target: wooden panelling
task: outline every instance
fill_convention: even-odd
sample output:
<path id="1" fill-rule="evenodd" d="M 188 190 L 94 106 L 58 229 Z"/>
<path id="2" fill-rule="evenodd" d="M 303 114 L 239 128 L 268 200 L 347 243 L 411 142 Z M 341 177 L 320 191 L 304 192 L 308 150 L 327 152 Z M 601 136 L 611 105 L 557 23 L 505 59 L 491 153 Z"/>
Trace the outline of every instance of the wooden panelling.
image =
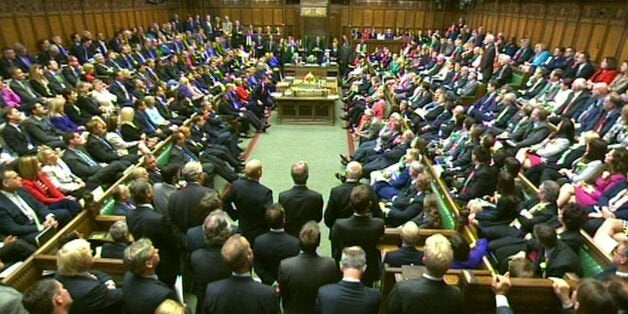
<path id="1" fill-rule="evenodd" d="M 529 36 L 533 43 L 540 42 L 547 44 L 549 48 L 560 46 L 572 47 L 578 50 L 585 50 L 589 52 L 594 60 L 598 61 L 605 56 L 614 56 L 620 60 L 628 57 L 626 39 L 624 33 L 628 25 L 628 4 L 624 1 L 559 1 L 535 1 L 531 3 L 519 1 L 496 0 L 488 1 L 469 10 L 466 16 L 469 25 L 473 28 L 483 25 L 486 29 L 504 33 L 506 37 L 515 36 L 519 38 Z"/>

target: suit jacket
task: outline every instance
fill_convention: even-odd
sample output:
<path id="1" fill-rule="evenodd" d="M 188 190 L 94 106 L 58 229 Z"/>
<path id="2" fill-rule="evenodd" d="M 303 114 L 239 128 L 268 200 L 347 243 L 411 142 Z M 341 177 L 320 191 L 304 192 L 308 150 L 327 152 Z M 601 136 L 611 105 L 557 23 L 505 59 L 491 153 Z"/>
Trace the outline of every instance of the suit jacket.
<path id="1" fill-rule="evenodd" d="M 29 221 L 28 217 L 8 198 L 2 193 L 0 193 L 0 233 L 7 235 L 14 235 L 34 243 L 34 238 L 39 232 L 34 222 Z M 42 224 L 48 215 L 53 214 L 49 209 L 32 197 L 25 189 L 19 189 L 16 193 L 31 207 L 39 219 Z"/>
<path id="2" fill-rule="evenodd" d="M 204 231 L 202 225 L 200 225 L 188 229 L 186 235 L 185 244 L 187 252 L 193 252 L 196 250 L 206 247 Z"/>
<path id="3" fill-rule="evenodd" d="M 500 85 L 501 86 L 508 83 L 512 80 L 513 75 L 511 66 L 507 64 L 498 69 L 500 70 L 494 74 L 492 79 L 496 80 Z"/>
<path id="4" fill-rule="evenodd" d="M 182 240 L 189 228 L 201 225 L 205 218 L 198 210 L 201 200 L 205 195 L 215 194 L 215 191 L 209 188 L 196 183 L 189 183 L 184 189 L 174 192 L 170 197 L 168 201 L 168 209 L 169 217 L 172 222 L 172 226 L 176 235 Z"/>
<path id="5" fill-rule="evenodd" d="M 285 229 L 288 234 L 298 237 L 300 230 L 305 223 L 311 220 L 318 222 L 322 221 L 323 200 L 322 195 L 316 191 L 310 190 L 306 185 L 295 185 L 290 189 L 280 193 L 278 201 L 283 207 L 285 211 L 286 219 Z"/>
<path id="6" fill-rule="evenodd" d="M 464 186 L 458 198 L 463 201 L 468 201 L 475 198 L 480 197 L 487 195 L 491 195 L 496 187 L 497 176 L 493 167 L 481 163 L 469 176 L 473 176 L 469 180 L 465 189 Z"/>
<path id="7" fill-rule="evenodd" d="M 240 232 L 248 239 L 250 243 L 254 243 L 255 238 L 269 229 L 264 220 L 265 211 L 269 208 L 273 201 L 272 191 L 257 181 L 246 179 L 240 179 L 233 182 L 231 188 L 223 198 L 226 210 L 233 219 L 239 219 L 239 224 Z"/>
<path id="8" fill-rule="evenodd" d="M 231 275 L 231 270 L 224 260 L 221 254 L 221 246 L 204 246 L 201 248 L 193 251 L 190 257 L 190 262 L 194 284 L 192 292 L 197 296 L 197 302 L 196 313 L 202 313 L 205 296 L 205 291 L 208 284 L 221 280 L 229 278 Z"/>
<path id="9" fill-rule="evenodd" d="M 30 138 L 25 130 L 19 129 L 11 124 L 7 123 L 3 131 L 2 132 L 2 136 L 8 148 L 15 152 L 20 156 L 29 155 L 34 155 L 37 151 L 34 143 L 32 143 Z M 30 142 L 32 148 L 27 147 Z"/>
<path id="10" fill-rule="evenodd" d="M 334 259 L 327 257 L 322 257 L 314 253 L 302 253 L 296 256 L 282 260 L 279 266 L 277 282 L 279 283 L 284 313 L 289 314 L 314 314 L 316 296 L 319 288 L 327 284 L 331 284 L 339 280 L 339 269 Z"/>
<path id="11" fill-rule="evenodd" d="M 384 232 L 384 221 L 379 218 L 372 218 L 368 216 L 358 216 L 354 215 L 345 219 L 338 219 L 335 223 L 330 232 L 330 236 L 332 244 L 333 254 L 336 261 L 340 261 L 343 248 L 358 245 L 366 252 L 366 259 L 368 267 L 362 277 L 362 282 L 369 286 L 375 281 L 379 279 L 380 271 L 379 266 L 381 259 L 381 253 L 377 247 L 377 243 Z"/>
<path id="12" fill-rule="evenodd" d="M 585 105 L 588 101 L 591 96 L 588 91 L 582 91 L 578 96 L 574 98 L 572 93 L 572 99 L 566 102 L 553 112 L 564 117 L 573 118 L 575 119 L 577 117 L 586 109 Z"/>
<path id="13" fill-rule="evenodd" d="M 124 284 L 122 289 L 124 300 L 124 313 L 145 314 L 153 314 L 158 306 L 167 299 L 169 299 L 177 301 L 177 297 L 174 291 L 162 282 L 152 277 L 143 277 L 127 272 L 124 278 Z"/>
<path id="14" fill-rule="evenodd" d="M 462 297 L 458 288 L 448 285 L 442 280 L 434 280 L 423 277 L 418 279 L 401 281 L 396 284 L 390 293 L 387 303 L 387 312 L 400 314 L 426 312 L 437 314 L 453 313 L 461 313 Z"/>
<path id="15" fill-rule="evenodd" d="M 274 290 L 270 287 L 254 281 L 251 276 L 231 276 L 230 278 L 221 280 L 208 285 L 205 296 L 204 309 L 203 314 L 221 314 L 225 313 L 234 314 L 238 313 L 245 314 L 253 313 L 266 314 L 275 314 L 280 312 L 279 303 Z"/>
<path id="16" fill-rule="evenodd" d="M 391 251 L 386 253 L 383 263 L 387 264 L 391 267 L 400 267 L 403 265 L 422 265 L 423 252 L 419 251 L 414 247 L 404 245 L 395 251 Z"/>
<path id="17" fill-rule="evenodd" d="M 62 158 L 64 162 L 68 165 L 72 172 L 82 179 L 85 179 L 90 177 L 97 173 L 101 168 L 100 166 L 94 167 L 91 166 L 77 154 L 74 150 L 66 149 L 63 154 Z"/>
<path id="18" fill-rule="evenodd" d="M 582 278 L 583 274 L 582 267 L 578 255 L 572 251 L 569 247 L 563 244 L 562 241 L 558 241 L 556 246 L 552 251 L 548 259 L 545 256 L 545 249 L 541 249 L 539 253 L 539 258 L 534 264 L 536 272 L 541 278 L 556 277 L 561 278 L 568 272 L 575 273 Z M 543 264 L 546 267 L 542 267 Z"/>
<path id="19" fill-rule="evenodd" d="M 109 276 L 100 272 L 89 272 L 97 278 L 95 280 L 82 275 L 72 276 L 64 276 L 59 274 L 55 274 L 55 279 L 62 283 L 65 289 L 67 289 L 72 297 L 73 301 L 72 305 L 70 309 L 70 314 L 95 313 L 109 314 L 118 313 L 122 313 L 123 299 L 123 293 L 121 288 L 110 290 L 105 286 L 105 282 L 113 279 Z"/>
<path id="20" fill-rule="evenodd" d="M 548 137 L 548 135 L 553 131 L 547 122 L 541 122 L 537 125 L 531 124 L 526 132 L 524 132 L 524 139 L 514 144 L 517 149 L 530 146 L 539 143 Z"/>
<path id="21" fill-rule="evenodd" d="M 271 231 L 264 234 L 260 235 L 255 239 L 254 252 L 255 260 L 254 258 L 255 271 L 258 275 L 264 284 L 271 285 L 276 281 L 279 265 L 281 260 L 298 255 L 300 250 L 299 240 L 295 237 L 285 232 Z"/>
<path id="22" fill-rule="evenodd" d="M 493 65 L 496 55 L 496 50 L 494 44 L 490 44 L 485 47 L 485 51 L 481 59 L 480 65 L 482 72 L 483 82 L 488 82 L 493 74 Z"/>
<path id="23" fill-rule="evenodd" d="M 316 301 L 316 313 L 327 314 L 359 313 L 363 314 L 374 314 L 379 313 L 381 298 L 379 291 L 369 287 L 365 287 L 361 282 L 350 282 L 342 280 L 338 283 L 324 286 L 319 289 Z"/>
<path id="24" fill-rule="evenodd" d="M 98 162 L 104 162 L 108 163 L 120 159 L 120 157 L 115 149 L 103 138 L 98 137 L 90 133 L 87 137 L 87 142 L 85 146 L 86 151 L 88 152 L 90 156 L 93 156 L 93 159 Z"/>
<path id="25" fill-rule="evenodd" d="M 23 126 L 25 130 L 29 135 L 34 145 L 46 145 L 51 146 L 58 147 L 63 145 L 61 138 L 62 133 L 52 125 L 52 123 L 46 118 L 39 119 L 33 116 L 31 116 L 25 120 Z"/>
<path id="26" fill-rule="evenodd" d="M 139 239 L 144 237 L 148 238 L 152 241 L 155 248 L 159 249 L 161 260 L 157 268 L 156 272 L 160 280 L 170 287 L 174 284 L 176 277 L 179 272 L 179 250 L 176 240 L 173 235 L 173 231 L 171 225 L 166 217 L 149 207 L 137 204 L 139 205 L 127 215 L 127 222 L 129 230 L 135 239 Z"/>
<path id="27" fill-rule="evenodd" d="M 127 247 L 128 245 L 124 243 L 120 243 L 117 242 L 113 243 L 104 243 L 102 247 L 101 256 L 102 258 L 123 259 L 124 257 L 124 251 Z"/>
<path id="28" fill-rule="evenodd" d="M 361 183 L 353 181 L 349 181 L 331 189 L 326 210 L 324 214 L 324 220 L 327 227 L 331 229 L 338 218 L 348 218 L 354 213 L 349 207 L 349 199 L 352 189 Z M 378 205 L 376 193 L 372 193 L 373 202 L 372 203 L 371 212 L 374 217 L 385 217 Z"/>
<path id="29" fill-rule="evenodd" d="M 62 73 L 65 79 L 71 86 L 76 87 L 77 83 L 82 80 L 81 79 L 80 71 L 69 66 L 63 67 L 62 72 Z"/>
<path id="30" fill-rule="evenodd" d="M 37 94 L 35 90 L 31 87 L 29 82 L 26 80 L 22 80 L 20 85 L 17 80 L 10 80 L 9 86 L 15 93 L 19 95 L 24 107 L 24 104 L 31 105 L 38 101 L 41 95 Z"/>

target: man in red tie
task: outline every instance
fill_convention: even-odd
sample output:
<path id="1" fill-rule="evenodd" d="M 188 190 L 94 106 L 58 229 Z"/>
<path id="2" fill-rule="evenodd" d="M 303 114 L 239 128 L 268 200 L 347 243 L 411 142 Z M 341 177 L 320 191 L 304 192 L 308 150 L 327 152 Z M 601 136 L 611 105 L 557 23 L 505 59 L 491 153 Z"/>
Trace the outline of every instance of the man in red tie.
<path id="1" fill-rule="evenodd" d="M 620 109 L 624 105 L 620 95 L 614 92 L 613 91 L 604 101 L 603 107 L 604 111 L 600 119 L 596 125 L 594 129 L 600 136 L 604 136 L 616 122 L 620 115 Z"/>

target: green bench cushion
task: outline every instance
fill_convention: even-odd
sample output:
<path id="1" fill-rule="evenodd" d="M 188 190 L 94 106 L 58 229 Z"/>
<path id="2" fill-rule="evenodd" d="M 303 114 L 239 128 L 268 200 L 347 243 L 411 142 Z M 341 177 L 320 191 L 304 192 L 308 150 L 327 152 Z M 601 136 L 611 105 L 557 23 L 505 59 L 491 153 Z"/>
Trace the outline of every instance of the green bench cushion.
<path id="1" fill-rule="evenodd" d="M 160 168 L 168 165 L 170 161 L 170 153 L 173 145 L 171 144 L 167 146 L 158 157 L 157 160 L 157 164 Z"/>
<path id="2" fill-rule="evenodd" d="M 442 193 L 434 183 L 432 183 L 432 188 L 433 192 L 437 194 L 439 203 L 439 212 L 441 216 L 442 220 L 442 229 L 455 230 L 456 228 L 456 222 L 453 212 L 449 208 L 445 201 L 445 197 Z"/>
<path id="3" fill-rule="evenodd" d="M 583 270 L 584 277 L 593 277 L 598 274 L 602 272 L 604 269 L 590 253 L 590 249 L 585 243 L 580 249 L 579 256 Z"/>
<path id="4" fill-rule="evenodd" d="M 517 73 L 513 73 L 512 79 L 509 85 L 513 87 L 518 88 L 523 84 L 524 77 L 525 76 Z"/>
<path id="5" fill-rule="evenodd" d="M 109 199 L 111 200 L 106 201 L 104 205 L 102 206 L 101 211 L 100 211 L 102 215 L 113 215 L 113 212 L 115 207 L 115 203 L 113 199 Z"/>

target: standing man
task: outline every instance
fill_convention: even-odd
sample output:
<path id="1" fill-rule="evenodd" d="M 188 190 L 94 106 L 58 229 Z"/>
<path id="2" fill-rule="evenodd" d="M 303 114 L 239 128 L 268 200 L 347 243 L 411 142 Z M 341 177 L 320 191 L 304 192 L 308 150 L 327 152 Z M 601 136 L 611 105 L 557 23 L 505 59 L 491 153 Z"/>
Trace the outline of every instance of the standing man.
<path id="1" fill-rule="evenodd" d="M 249 242 L 253 242 L 257 236 L 267 231 L 268 227 L 264 219 L 265 211 L 269 208 L 273 201 L 272 190 L 266 187 L 259 182 L 262 175 L 262 162 L 254 159 L 247 162 L 245 166 L 245 170 L 246 178 L 237 180 L 233 182 L 231 188 L 226 194 L 223 199 L 226 209 L 230 216 L 235 220 L 239 220 L 239 231 Z"/>
<path id="2" fill-rule="evenodd" d="M 343 276 L 342 280 L 338 283 L 324 286 L 319 289 L 316 301 L 316 312 L 324 314 L 358 313 L 365 314 L 375 314 L 379 312 L 381 297 L 377 290 L 363 285 L 360 280 L 367 267 L 367 262 L 366 253 L 358 246 L 343 248 L 340 265 Z"/>
<path id="3" fill-rule="evenodd" d="M 233 272 L 230 278 L 211 283 L 207 286 L 204 305 L 203 309 L 205 314 L 216 314 L 233 312 L 236 307 L 239 313 L 254 313 L 275 314 L 280 312 L 279 303 L 274 289 L 270 287 L 254 281 L 251 275 L 251 271 L 253 263 L 253 252 L 246 238 L 239 235 L 234 235 L 229 238 L 222 247 L 221 255 Z"/>
<path id="4" fill-rule="evenodd" d="M 424 311 L 431 313 L 460 313 L 462 300 L 461 294 L 458 288 L 447 285 L 443 279 L 444 275 L 453 263 L 453 252 L 451 244 L 447 238 L 440 234 L 435 234 L 426 239 L 424 250 L 423 262 L 427 269 L 421 278 L 414 280 L 408 280 L 397 283 L 391 292 L 387 304 L 387 312 L 400 314 L 413 313 Z"/>
<path id="5" fill-rule="evenodd" d="M 299 161 L 291 166 L 291 176 L 294 184 L 291 189 L 284 191 L 279 194 L 279 202 L 283 207 L 285 211 L 286 221 L 285 229 L 288 234 L 298 237 L 301 229 L 304 224 L 311 220 L 318 222 L 322 221 L 323 200 L 322 195 L 314 190 L 310 190 L 307 186 L 307 180 L 309 176 L 309 169 L 307 161 Z"/>
<path id="6" fill-rule="evenodd" d="M 314 221 L 308 221 L 300 231 L 299 238 L 301 253 L 295 257 L 287 258 L 281 261 L 278 272 L 278 280 L 284 313 L 289 314 L 314 314 L 316 294 L 321 286 L 337 282 L 339 275 L 338 268 L 335 260 L 329 257 L 322 257 L 317 254 L 316 250 L 320 243 L 320 231 L 318 223 Z"/>
<path id="7" fill-rule="evenodd" d="M 368 267 L 361 279 L 365 286 L 372 286 L 373 282 L 379 279 L 380 275 L 380 269 L 381 253 L 377 247 L 377 243 L 384 233 L 385 224 L 381 218 L 374 218 L 369 214 L 372 193 L 369 187 L 361 185 L 354 188 L 351 193 L 349 207 L 354 210 L 351 217 L 337 220 L 331 230 L 330 235 L 334 257 L 340 263 L 342 254 L 344 248 L 352 246 L 360 246 L 365 252 Z"/>
<path id="8" fill-rule="evenodd" d="M 52 313 L 59 314 L 68 314 L 73 301 L 71 296 L 69 293 L 60 282 L 54 279 L 42 279 L 30 286 L 24 293 L 22 300 L 25 309 L 32 314 L 48 314 Z"/>

